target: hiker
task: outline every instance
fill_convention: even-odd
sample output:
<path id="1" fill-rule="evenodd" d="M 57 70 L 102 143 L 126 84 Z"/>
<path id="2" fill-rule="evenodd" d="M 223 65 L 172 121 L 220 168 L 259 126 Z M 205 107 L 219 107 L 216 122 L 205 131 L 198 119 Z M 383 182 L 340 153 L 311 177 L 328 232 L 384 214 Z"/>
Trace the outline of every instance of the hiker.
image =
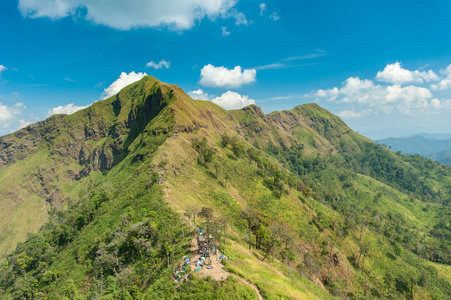
<path id="1" fill-rule="evenodd" d="M 184 262 L 184 265 L 188 265 L 190 261 L 189 257 L 188 259 L 187 257 Z"/>
<path id="2" fill-rule="evenodd" d="M 214 239 L 212 235 L 213 234 L 209 234 L 209 238 L 211 242 L 213 239 Z"/>
<path id="3" fill-rule="evenodd" d="M 203 256 L 201 257 L 202 265 L 206 265 L 206 258 Z"/>
<path id="4" fill-rule="evenodd" d="M 208 260 L 209 264 L 211 264 L 210 255 L 209 251 L 207 250 L 205 254 L 204 255 L 206 260 Z"/>
<path id="5" fill-rule="evenodd" d="M 216 254 L 216 250 L 214 244 L 212 247 L 212 253 L 215 254 Z"/>

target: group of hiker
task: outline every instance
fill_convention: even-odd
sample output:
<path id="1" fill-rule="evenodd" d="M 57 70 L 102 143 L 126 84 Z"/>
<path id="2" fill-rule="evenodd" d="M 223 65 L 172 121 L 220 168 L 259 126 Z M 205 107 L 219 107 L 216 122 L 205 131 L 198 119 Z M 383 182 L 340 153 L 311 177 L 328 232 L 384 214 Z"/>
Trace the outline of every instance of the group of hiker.
<path id="1" fill-rule="evenodd" d="M 201 255 L 194 264 L 195 268 L 194 271 L 201 271 L 204 267 L 208 269 L 212 269 L 211 262 L 211 256 L 214 255 L 218 259 L 217 255 L 218 253 L 214 243 L 214 237 L 210 233 L 206 239 L 206 234 L 199 228 L 196 229 L 198 234 L 196 238 L 198 250 L 196 251 Z M 178 269 L 174 275 L 175 277 L 175 281 L 179 283 L 183 280 L 188 282 L 190 274 L 191 273 L 187 273 L 186 267 L 190 264 L 191 260 L 187 255 L 183 257 L 184 260 L 182 265 Z M 221 255 L 219 259 L 222 261 L 223 259 L 227 259 L 227 256 Z"/>
<path id="2" fill-rule="evenodd" d="M 211 250 L 212 254 L 216 255 L 216 250 L 214 246 L 213 240 L 215 239 L 213 237 L 210 233 L 208 239 L 206 239 L 203 231 L 199 228 L 197 230 L 198 232 L 197 241 L 198 249 L 198 253 L 202 255 L 201 256 L 196 263 L 196 267 L 195 271 L 200 271 L 203 266 L 211 265 L 211 260 L 210 247 L 208 246 L 211 246 Z"/>

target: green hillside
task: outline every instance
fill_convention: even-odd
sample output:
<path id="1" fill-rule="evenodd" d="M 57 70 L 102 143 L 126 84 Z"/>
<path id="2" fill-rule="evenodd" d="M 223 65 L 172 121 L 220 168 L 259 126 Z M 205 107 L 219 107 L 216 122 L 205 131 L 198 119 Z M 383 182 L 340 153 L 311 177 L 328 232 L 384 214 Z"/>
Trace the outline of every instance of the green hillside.
<path id="1" fill-rule="evenodd" d="M 69 116 L 57 115 L 0 139 L 0 253 L 3 266 L 0 270 L 0 299 L 259 299 L 451 299 L 451 209 L 451 168 L 421 157 L 393 153 L 352 131 L 341 119 L 315 104 L 301 105 L 289 111 L 276 112 L 266 115 L 255 104 L 239 110 L 226 111 L 210 101 L 194 101 L 178 87 L 163 83 L 152 77 L 147 77 L 125 88 L 115 96 Z M 214 236 L 216 247 L 229 258 L 222 263 L 229 278 L 217 281 L 206 271 L 191 273 L 190 281 L 180 284 L 174 281 L 174 272 L 191 250 L 197 227 Z"/>

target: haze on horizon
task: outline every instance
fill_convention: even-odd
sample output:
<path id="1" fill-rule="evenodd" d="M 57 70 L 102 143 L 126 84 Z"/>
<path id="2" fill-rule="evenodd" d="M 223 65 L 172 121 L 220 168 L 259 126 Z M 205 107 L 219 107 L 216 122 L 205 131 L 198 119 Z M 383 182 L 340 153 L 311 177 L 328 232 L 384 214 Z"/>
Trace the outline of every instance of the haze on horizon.
<path id="1" fill-rule="evenodd" d="M 425 3 L 406 1 L 380 1 L 376 3 L 324 1 L 277 1 L 192 0 L 154 1 L 136 0 L 125 3 L 115 1 L 105 8 L 102 1 L 46 1 L 21 0 L 0 2 L 0 34 L 3 42 L 0 51 L 0 135 L 4 135 L 56 113 L 71 113 L 116 93 L 123 87 L 148 74 L 168 83 L 177 84 L 195 99 L 210 100 L 227 109 L 235 109 L 251 104 L 259 105 L 265 113 L 289 109 L 301 104 L 315 102 L 339 116 L 353 129 L 373 139 L 419 133 L 450 132 L 451 92 L 451 17 L 451 3 L 444 1 Z"/>

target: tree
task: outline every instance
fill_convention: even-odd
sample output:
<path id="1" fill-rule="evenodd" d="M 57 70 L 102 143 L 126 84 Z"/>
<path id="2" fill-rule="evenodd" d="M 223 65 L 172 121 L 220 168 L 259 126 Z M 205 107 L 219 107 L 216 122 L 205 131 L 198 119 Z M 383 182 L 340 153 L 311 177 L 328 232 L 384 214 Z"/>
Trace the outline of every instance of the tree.
<path id="1" fill-rule="evenodd" d="M 214 151 L 208 147 L 201 152 L 200 157 L 204 164 L 206 164 L 210 163 L 213 159 Z"/>
<path id="2" fill-rule="evenodd" d="M 116 289 L 116 279 L 115 277 L 110 275 L 106 279 L 106 287 L 108 291 L 108 293 L 114 293 Z"/>
<path id="3" fill-rule="evenodd" d="M 225 148 L 230 144 L 231 140 L 230 136 L 227 135 L 227 133 L 224 133 L 221 137 L 220 145 Z"/>
<path id="4" fill-rule="evenodd" d="M 196 216 L 199 215 L 200 211 L 201 211 L 198 206 L 192 205 L 188 205 L 186 209 L 186 211 L 185 215 L 189 218 L 191 224 L 191 219 L 192 219 L 194 223 L 193 225 L 194 229 L 196 225 Z"/>
<path id="5" fill-rule="evenodd" d="M 212 208 L 206 207 L 202 207 L 201 212 L 200 210 L 199 216 L 203 218 L 208 222 L 210 222 L 213 218 L 214 217 Z"/>
<path id="6" fill-rule="evenodd" d="M 280 243 L 281 238 L 284 229 L 282 225 L 278 223 L 274 223 L 269 226 L 267 230 L 265 230 L 263 238 L 265 243 L 266 248 L 266 252 L 264 257 L 262 260 L 263 262 L 270 253 L 274 246 L 279 245 Z"/>
<path id="7" fill-rule="evenodd" d="M 245 209 L 241 211 L 241 217 L 247 221 L 248 227 L 248 233 L 249 249 L 251 249 L 251 229 L 253 225 L 257 222 L 258 222 L 258 215 L 256 211 L 253 208 L 247 207 Z"/>
<path id="8" fill-rule="evenodd" d="M 306 267 L 308 276 L 310 278 L 314 275 L 316 275 L 321 269 L 321 265 L 317 259 L 312 255 L 311 256 L 310 252 L 306 252 L 308 253 L 304 254 L 303 262 L 305 267 Z"/>
<path id="9" fill-rule="evenodd" d="M 213 162 L 213 167 L 215 171 L 215 176 L 217 180 L 218 178 L 218 174 L 222 169 L 222 164 L 218 159 L 214 159 Z"/>
<path id="10" fill-rule="evenodd" d="M 213 217 L 214 217 L 212 208 L 206 207 L 202 207 L 201 212 L 200 210 L 199 216 L 205 219 L 207 223 L 207 233 L 209 233 L 209 226 Z"/>
<path id="11" fill-rule="evenodd" d="M 365 241 L 361 241 L 359 245 L 360 248 L 359 255 L 357 262 L 357 266 L 359 266 L 361 256 L 363 256 L 363 262 L 362 269 L 364 269 L 364 265 L 365 259 L 366 256 L 369 251 L 370 247 L 369 243 Z"/>
<path id="12" fill-rule="evenodd" d="M 242 144 L 237 140 L 233 140 L 235 141 L 232 141 L 232 150 L 236 158 L 237 158 L 241 157 L 244 152 L 244 148 Z"/>
<path id="13" fill-rule="evenodd" d="M 73 280 L 72 279 L 68 279 L 66 282 L 65 286 L 63 288 L 65 296 L 69 298 L 70 299 L 76 299 L 77 295 L 77 289 L 75 285 Z"/>
<path id="14" fill-rule="evenodd" d="M 387 288 L 387 297 L 390 297 L 390 292 L 393 287 L 394 281 L 394 277 L 391 272 L 392 271 L 387 271 L 384 277 L 384 283 Z"/>
<path id="15" fill-rule="evenodd" d="M 32 260 L 25 252 L 23 252 L 18 255 L 17 255 L 15 263 L 16 265 L 25 277 L 26 279 L 26 270 L 29 264 Z"/>

